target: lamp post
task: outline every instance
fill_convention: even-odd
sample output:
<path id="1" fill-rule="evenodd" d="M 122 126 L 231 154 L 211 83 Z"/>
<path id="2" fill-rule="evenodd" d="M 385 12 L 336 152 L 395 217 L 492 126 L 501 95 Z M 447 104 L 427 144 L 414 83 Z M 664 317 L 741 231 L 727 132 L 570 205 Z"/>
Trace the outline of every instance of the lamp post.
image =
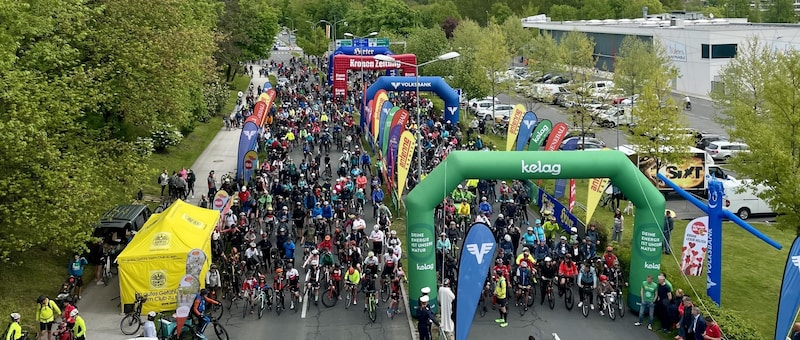
<path id="1" fill-rule="evenodd" d="M 344 22 L 347 27 L 346 19 L 336 20 L 335 17 L 333 22 L 326 20 L 319 20 L 319 22 L 323 22 L 331 26 L 332 30 L 332 36 L 331 40 L 335 43 L 336 37 L 337 37 L 336 32 L 336 27 L 338 23 Z"/>
<path id="2" fill-rule="evenodd" d="M 420 119 L 421 114 L 420 105 L 419 69 L 423 66 L 439 61 L 443 61 L 453 59 L 459 57 L 459 53 L 454 51 L 443 54 L 432 60 L 419 64 L 412 64 L 397 60 L 393 56 L 379 54 L 374 56 L 374 59 L 386 62 L 392 62 L 407 66 L 414 67 L 415 69 L 416 107 L 416 119 L 417 127 L 416 131 L 417 139 L 417 153 L 418 151 L 417 165 L 418 175 L 420 179 L 422 175 L 422 162 L 421 123 Z"/>
<path id="3" fill-rule="evenodd" d="M 291 23 L 292 24 L 291 28 L 294 32 L 295 26 L 295 24 L 293 19 L 288 17 L 284 17 L 285 20 L 289 20 Z"/>

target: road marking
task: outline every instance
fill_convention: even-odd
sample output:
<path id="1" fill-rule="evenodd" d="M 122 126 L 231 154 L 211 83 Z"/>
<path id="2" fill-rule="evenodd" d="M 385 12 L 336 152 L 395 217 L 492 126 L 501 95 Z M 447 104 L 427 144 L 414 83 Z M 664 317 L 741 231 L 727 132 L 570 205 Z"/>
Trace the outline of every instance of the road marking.
<path id="1" fill-rule="evenodd" d="M 555 340 L 560 340 L 560 338 L 557 333 L 552 333 L 552 335 L 554 339 Z"/>
<path id="2" fill-rule="evenodd" d="M 308 306 L 308 302 L 309 298 L 307 295 L 303 300 L 303 304 L 301 314 L 301 318 L 306 318 Z"/>

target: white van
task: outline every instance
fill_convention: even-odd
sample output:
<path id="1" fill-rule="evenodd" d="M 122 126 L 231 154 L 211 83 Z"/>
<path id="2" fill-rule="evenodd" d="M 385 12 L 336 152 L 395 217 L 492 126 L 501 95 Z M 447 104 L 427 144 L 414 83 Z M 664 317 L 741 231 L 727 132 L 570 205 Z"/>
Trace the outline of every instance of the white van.
<path id="1" fill-rule="evenodd" d="M 775 214 L 771 206 L 764 200 L 755 195 L 756 193 L 769 189 L 764 186 L 758 186 L 755 190 L 743 188 L 741 181 L 734 181 L 730 184 L 727 180 L 725 183 L 725 194 L 724 207 L 735 214 L 743 220 L 747 220 L 751 215 L 758 214 Z M 738 191 L 743 190 L 742 193 Z"/>

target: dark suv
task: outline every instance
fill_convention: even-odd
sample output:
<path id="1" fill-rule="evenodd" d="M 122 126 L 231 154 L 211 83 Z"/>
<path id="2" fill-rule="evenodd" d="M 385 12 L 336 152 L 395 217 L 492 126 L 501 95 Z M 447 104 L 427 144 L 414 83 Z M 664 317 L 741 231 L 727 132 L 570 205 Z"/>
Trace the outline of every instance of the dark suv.
<path id="1" fill-rule="evenodd" d="M 136 232 L 140 230 L 151 216 L 150 208 L 146 205 L 119 205 L 105 213 L 101 218 L 99 224 L 95 226 L 93 237 L 103 238 L 105 242 L 111 244 L 124 243 L 124 239 L 127 232 Z"/>

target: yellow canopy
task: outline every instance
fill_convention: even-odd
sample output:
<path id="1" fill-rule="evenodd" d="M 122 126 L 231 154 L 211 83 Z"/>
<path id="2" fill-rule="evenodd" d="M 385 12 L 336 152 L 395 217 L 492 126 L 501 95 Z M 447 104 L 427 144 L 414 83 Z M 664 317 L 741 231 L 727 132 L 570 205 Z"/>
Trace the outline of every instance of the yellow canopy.
<path id="1" fill-rule="evenodd" d="M 143 313 L 175 310 L 177 306 L 178 287 L 181 282 L 194 282 L 192 290 L 199 290 L 204 283 L 205 275 L 211 262 L 210 237 L 219 219 L 219 211 L 202 208 L 178 200 L 160 214 L 153 214 L 122 252 L 118 256 L 121 305 L 134 304 L 136 292 L 147 296 L 148 300 L 143 306 Z M 186 279 L 189 275 L 195 278 Z"/>

